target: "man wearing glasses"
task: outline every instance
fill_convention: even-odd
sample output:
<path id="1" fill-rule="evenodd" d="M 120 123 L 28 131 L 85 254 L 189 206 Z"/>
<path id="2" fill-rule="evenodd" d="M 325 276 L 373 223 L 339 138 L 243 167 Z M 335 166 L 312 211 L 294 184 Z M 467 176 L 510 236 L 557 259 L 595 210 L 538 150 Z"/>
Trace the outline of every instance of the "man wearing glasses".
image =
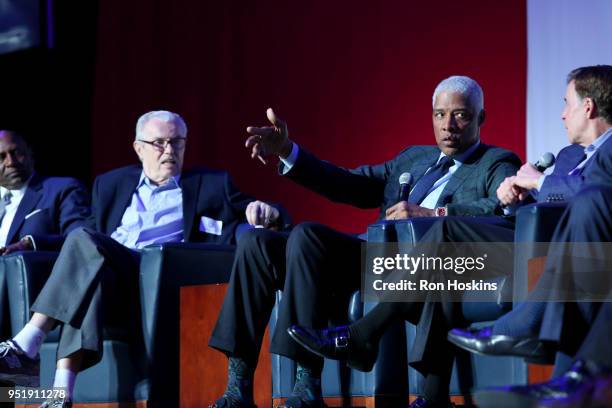
<path id="1" fill-rule="evenodd" d="M 225 244 L 233 243 L 236 227 L 245 220 L 254 225 L 270 226 L 279 220 L 279 210 L 242 193 L 235 188 L 226 172 L 206 170 L 182 172 L 187 133 L 186 124 L 178 114 L 166 111 L 155 111 L 144 114 L 138 121 L 133 147 L 142 164 L 117 169 L 97 177 L 93 186 L 92 215 L 87 228 L 80 228 L 68 235 L 49 278 L 32 307 L 34 313 L 29 323 L 12 339 L 0 344 L 0 379 L 20 385 L 38 386 L 40 369 L 39 350 L 46 334 L 57 324 L 63 325 L 57 355 L 58 359 L 54 387 L 66 387 L 66 398 L 44 402 L 41 408 L 72 408 L 72 392 L 78 372 L 96 364 L 101 358 L 103 325 L 108 323 L 128 328 L 138 321 L 139 299 L 138 293 L 139 249 L 151 244 L 170 242 L 203 242 Z"/>

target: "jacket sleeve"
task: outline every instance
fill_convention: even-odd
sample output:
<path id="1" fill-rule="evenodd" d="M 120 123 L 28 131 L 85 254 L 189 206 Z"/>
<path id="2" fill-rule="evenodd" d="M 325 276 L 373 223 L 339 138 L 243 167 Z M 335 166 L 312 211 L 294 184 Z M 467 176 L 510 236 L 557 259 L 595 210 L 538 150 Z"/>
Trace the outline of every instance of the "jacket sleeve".
<path id="1" fill-rule="evenodd" d="M 392 169 L 392 161 L 376 165 L 361 166 L 351 170 L 336 166 L 328 162 L 320 160 L 304 149 L 300 148 L 296 163 L 285 175 L 290 179 L 310 190 L 319 194 L 335 202 L 347 204 L 362 208 L 378 208 L 381 204 L 386 182 Z M 281 164 L 281 175 L 283 169 Z"/>
<path id="2" fill-rule="evenodd" d="M 491 162 L 490 165 L 483 169 L 484 174 L 482 179 L 485 184 L 485 195 L 470 202 L 454 203 L 447 204 L 447 215 L 464 216 L 487 216 L 501 213 L 497 196 L 497 189 L 506 177 L 515 175 L 521 164 L 520 160 L 513 152 L 504 152 Z"/>
<path id="3" fill-rule="evenodd" d="M 58 200 L 59 209 L 57 222 L 59 234 L 37 234 L 32 236 L 37 250 L 41 250 L 58 251 L 61 247 L 66 236 L 75 229 L 82 226 L 86 226 L 87 222 L 90 218 L 91 214 L 89 193 L 83 185 L 76 180 L 71 180 L 60 193 Z"/>

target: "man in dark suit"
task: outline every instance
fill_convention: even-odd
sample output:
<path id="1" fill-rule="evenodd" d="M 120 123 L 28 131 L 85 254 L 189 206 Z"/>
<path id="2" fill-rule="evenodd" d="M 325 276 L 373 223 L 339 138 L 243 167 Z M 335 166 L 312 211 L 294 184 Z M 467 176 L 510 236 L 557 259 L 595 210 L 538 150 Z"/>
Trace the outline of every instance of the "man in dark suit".
<path id="1" fill-rule="evenodd" d="M 252 223 L 266 226 L 278 220 L 279 210 L 245 195 L 234 187 L 227 173 L 221 171 L 199 170 L 181 173 L 187 133 L 186 124 L 179 115 L 166 111 L 154 111 L 144 115 L 138 120 L 133 147 L 143 165 L 120 168 L 99 176 L 94 183 L 91 220 L 88 227 L 77 229 L 68 235 L 49 278 L 32 307 L 34 314 L 29 323 L 12 339 L 0 344 L 0 378 L 24 385 L 36 385 L 39 380 L 39 362 L 38 351 L 47 332 L 58 323 L 62 325 L 54 387 L 66 387 L 66 398 L 45 402 L 41 407 L 66 408 L 72 406 L 71 395 L 78 372 L 98 362 L 101 357 L 102 327 L 107 323 L 128 327 L 133 326 L 138 308 L 138 290 L 139 250 L 148 244 L 168 242 L 190 242 L 233 243 L 236 227 L 247 218 Z"/>
<path id="2" fill-rule="evenodd" d="M 480 142 L 480 128 L 485 118 L 482 91 L 477 83 L 470 78 L 454 76 L 442 81 L 434 92 L 432 117 L 437 146 L 416 146 L 405 149 L 394 159 L 381 164 L 348 170 L 320 160 L 288 138 L 287 125 L 269 109 L 267 113 L 272 126 L 262 128 L 250 127 L 246 130 L 251 134 L 246 143 L 254 158 L 276 154 L 282 161 L 280 172 L 294 181 L 334 201 L 365 208 L 380 208 L 379 219 L 400 219 L 411 217 L 455 215 L 491 215 L 497 206 L 495 191 L 503 179 L 516 171 L 520 160 L 512 153 Z M 228 291 L 209 345 L 227 354 L 229 358 L 229 378 L 225 394 L 214 404 L 218 407 L 252 407 L 252 378 L 264 333 L 275 299 L 275 290 L 283 290 L 276 327 L 272 337 L 270 351 L 296 360 L 298 365 L 294 390 L 286 405 L 292 407 L 322 407 L 320 380 L 322 359 L 294 343 L 287 333 L 287 328 L 294 323 L 312 327 L 324 326 L 330 318 L 345 314 L 348 296 L 360 286 L 360 253 L 362 240 L 319 224 L 305 223 L 296 227 L 288 236 L 266 231 L 254 231 L 241 239 Z M 409 199 L 399 200 L 399 175 L 410 171 L 415 182 Z"/>
<path id="3" fill-rule="evenodd" d="M 520 304 L 511 312 L 496 321 L 492 327 L 476 331 L 454 329 L 449 335 L 449 340 L 459 346 L 471 351 L 499 355 L 522 355 L 526 344 L 535 353 L 545 349 L 543 341 L 550 347 L 564 351 L 559 346 L 568 341 L 567 333 L 574 332 L 573 328 L 581 319 L 566 319 L 577 305 L 581 316 L 593 316 L 599 304 L 591 302 L 573 302 L 588 299 L 592 294 L 610 291 L 609 279 L 596 279 L 602 271 L 595 260 L 609 264 L 610 256 L 605 247 L 610 240 L 612 228 L 611 221 L 612 149 L 612 66 L 598 66 L 578 68 L 570 73 L 565 97 L 566 105 L 562 115 L 570 141 L 583 147 L 581 156 L 576 153 L 577 147 L 564 148 L 559 156 L 562 165 L 564 161 L 572 164 L 564 165 L 565 174 L 542 175 L 531 169 L 509 181 L 508 200 L 518 199 L 527 194 L 528 189 L 539 188 L 538 196 L 543 195 L 552 201 L 569 201 L 568 205 L 553 235 L 543 274 L 526 302 Z M 581 254 L 577 258 L 576 243 L 586 243 L 589 255 Z M 549 397 L 553 396 L 555 390 L 551 388 Z"/>
<path id="4" fill-rule="evenodd" d="M 88 193 L 82 184 L 75 179 L 64 177 L 44 177 L 34 173 L 34 163 L 31 150 L 23 138 L 18 133 L 8 130 L 0 130 L 0 254 L 6 255 L 12 252 L 37 249 L 42 250 L 58 250 L 66 234 L 83 224 L 90 214 Z"/>
<path id="5" fill-rule="evenodd" d="M 74 229 L 83 225 L 90 214 L 89 194 L 81 183 L 75 179 L 64 177 L 44 177 L 35 173 L 33 155 L 31 150 L 24 139 L 19 133 L 9 130 L 0 130 L 0 255 L 6 255 L 16 251 L 39 250 L 58 250 L 65 236 Z M 0 316 L 3 334 L 8 333 L 8 305 L 4 267 L 0 271 Z"/>

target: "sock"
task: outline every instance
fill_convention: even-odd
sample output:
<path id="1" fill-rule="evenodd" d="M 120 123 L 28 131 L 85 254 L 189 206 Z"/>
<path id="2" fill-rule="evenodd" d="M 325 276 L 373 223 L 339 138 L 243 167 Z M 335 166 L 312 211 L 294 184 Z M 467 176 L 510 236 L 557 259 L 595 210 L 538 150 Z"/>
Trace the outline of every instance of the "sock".
<path id="1" fill-rule="evenodd" d="M 12 340 L 28 357 L 33 359 L 37 355 L 46 336 L 46 333 L 36 326 L 28 322 L 24 327 Z"/>
<path id="2" fill-rule="evenodd" d="M 546 305 L 544 302 L 523 302 L 510 312 L 501 317 L 494 323 L 492 333 L 496 335 L 505 335 L 520 338 L 537 336 L 539 332 Z"/>
<path id="3" fill-rule="evenodd" d="M 307 364 L 298 362 L 297 364 L 296 377 L 296 381 L 291 396 L 293 397 L 297 397 L 303 401 L 314 401 L 322 399 L 321 380 L 321 375 L 323 363 L 322 358 L 316 363 Z"/>
<path id="4" fill-rule="evenodd" d="M 236 357 L 229 357 L 228 368 L 228 382 L 224 396 L 230 400 L 230 407 L 239 406 L 244 403 L 253 404 L 253 387 L 254 365 L 248 363 L 243 359 Z"/>
<path id="5" fill-rule="evenodd" d="M 73 393 L 77 374 L 69 369 L 59 368 L 56 369 L 54 381 L 53 386 L 55 388 L 66 388 L 66 399 L 72 400 Z"/>
<path id="6" fill-rule="evenodd" d="M 424 394 L 425 398 L 433 403 L 437 405 L 450 404 L 449 391 L 450 375 L 427 374 L 425 381 Z"/>

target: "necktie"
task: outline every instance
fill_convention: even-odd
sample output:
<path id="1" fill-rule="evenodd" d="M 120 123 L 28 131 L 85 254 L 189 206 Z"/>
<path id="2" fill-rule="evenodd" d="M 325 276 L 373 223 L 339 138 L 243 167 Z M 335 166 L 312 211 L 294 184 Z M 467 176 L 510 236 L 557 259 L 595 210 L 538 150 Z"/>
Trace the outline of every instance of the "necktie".
<path id="1" fill-rule="evenodd" d="M 437 180 L 444 176 L 448 171 L 450 167 L 454 164 L 454 160 L 450 157 L 444 156 L 436 165 L 431 168 L 429 172 L 424 175 L 416 184 L 409 196 L 408 203 L 420 204 L 424 199 Z"/>
<path id="2" fill-rule="evenodd" d="M 6 210 L 6 206 L 10 204 L 11 200 L 12 194 L 9 190 L 0 201 L 0 219 L 1 221 L 4 215 L 5 215 Z"/>

